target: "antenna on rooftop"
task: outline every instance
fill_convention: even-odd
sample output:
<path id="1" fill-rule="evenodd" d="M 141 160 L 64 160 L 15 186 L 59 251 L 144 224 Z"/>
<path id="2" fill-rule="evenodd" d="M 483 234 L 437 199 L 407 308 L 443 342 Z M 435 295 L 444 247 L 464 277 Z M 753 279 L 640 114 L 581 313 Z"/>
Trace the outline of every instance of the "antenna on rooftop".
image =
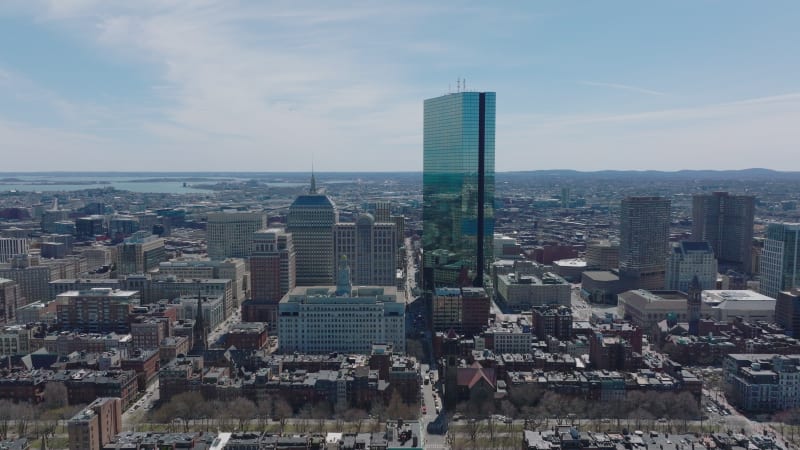
<path id="1" fill-rule="evenodd" d="M 465 93 L 467 91 L 466 86 L 466 79 L 463 79 L 463 89 Z"/>
<path id="2" fill-rule="evenodd" d="M 457 93 L 460 92 L 461 88 L 461 82 L 460 78 L 461 77 L 457 78 Z"/>

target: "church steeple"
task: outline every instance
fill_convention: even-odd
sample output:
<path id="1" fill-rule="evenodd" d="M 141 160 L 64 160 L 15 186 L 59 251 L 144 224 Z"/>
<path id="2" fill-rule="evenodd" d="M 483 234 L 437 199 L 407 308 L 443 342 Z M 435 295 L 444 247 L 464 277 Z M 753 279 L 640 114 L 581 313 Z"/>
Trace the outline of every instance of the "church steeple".
<path id="1" fill-rule="evenodd" d="M 702 298 L 702 288 L 696 273 L 688 286 L 687 298 L 689 334 L 695 336 L 699 335 L 699 324 L 701 312 Z"/>
<path id="2" fill-rule="evenodd" d="M 193 328 L 194 350 L 194 354 L 202 354 L 205 352 L 207 345 L 207 333 L 202 310 L 202 298 L 198 290 L 196 315 L 194 329 Z"/>

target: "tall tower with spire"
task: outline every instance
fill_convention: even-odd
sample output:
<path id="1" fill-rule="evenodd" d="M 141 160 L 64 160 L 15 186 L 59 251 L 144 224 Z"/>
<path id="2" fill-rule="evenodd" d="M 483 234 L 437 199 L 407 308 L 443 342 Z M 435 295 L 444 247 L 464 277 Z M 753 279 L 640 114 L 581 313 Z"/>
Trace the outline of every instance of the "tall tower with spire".
<path id="1" fill-rule="evenodd" d="M 299 195 L 289 208 L 287 219 L 287 232 L 291 233 L 295 251 L 296 273 L 296 286 L 302 286 L 329 285 L 333 284 L 336 265 L 334 258 L 334 226 L 338 221 L 338 216 L 335 205 L 328 195 L 317 193 L 315 176 L 312 170 L 311 183 L 308 194 Z"/>
<path id="2" fill-rule="evenodd" d="M 311 195 L 316 195 L 317 191 L 315 177 L 313 163 L 312 164 L 311 179 L 309 193 Z"/>
<path id="3" fill-rule="evenodd" d="M 689 325 L 689 334 L 696 336 L 699 334 L 699 323 L 701 312 L 701 306 L 702 302 L 701 298 L 702 288 L 696 274 L 692 279 L 689 285 L 687 302 Z"/>

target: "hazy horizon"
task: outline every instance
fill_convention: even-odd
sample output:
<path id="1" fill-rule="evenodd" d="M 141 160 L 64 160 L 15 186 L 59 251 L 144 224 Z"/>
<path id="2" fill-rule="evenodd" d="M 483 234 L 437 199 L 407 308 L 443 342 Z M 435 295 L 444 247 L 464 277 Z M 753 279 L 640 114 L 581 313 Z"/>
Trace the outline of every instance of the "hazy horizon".
<path id="1" fill-rule="evenodd" d="M 130 170 L 203 171 L 309 171 L 311 166 L 330 172 L 389 172 L 422 170 L 422 100 L 456 91 L 464 78 L 468 90 L 496 91 L 496 167 L 498 172 L 566 168 L 583 171 L 614 170 L 677 170 L 702 166 L 722 170 L 755 167 L 800 171 L 800 77 L 800 35 L 794 19 L 800 15 L 800 2 L 778 1 L 765 8 L 759 3 L 678 1 L 652 4 L 630 1 L 610 3 L 556 2 L 434 4 L 417 1 L 389 4 L 362 2 L 263 2 L 240 0 L 106 2 L 101 0 L 10 0 L 0 4 L 0 138 L 4 169 L 17 172 Z"/>

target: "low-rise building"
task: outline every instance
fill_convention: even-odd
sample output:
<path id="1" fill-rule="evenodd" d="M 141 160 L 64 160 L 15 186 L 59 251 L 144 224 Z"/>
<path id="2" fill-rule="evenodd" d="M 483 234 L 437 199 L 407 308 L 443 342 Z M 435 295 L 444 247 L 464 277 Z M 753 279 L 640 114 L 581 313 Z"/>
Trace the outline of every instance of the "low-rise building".
<path id="1" fill-rule="evenodd" d="M 534 306 L 539 306 L 551 304 L 570 305 L 571 285 L 561 277 L 554 273 L 546 272 L 540 277 L 518 273 L 512 273 L 497 276 L 498 283 L 496 289 L 498 299 L 512 309 L 527 310 Z"/>

